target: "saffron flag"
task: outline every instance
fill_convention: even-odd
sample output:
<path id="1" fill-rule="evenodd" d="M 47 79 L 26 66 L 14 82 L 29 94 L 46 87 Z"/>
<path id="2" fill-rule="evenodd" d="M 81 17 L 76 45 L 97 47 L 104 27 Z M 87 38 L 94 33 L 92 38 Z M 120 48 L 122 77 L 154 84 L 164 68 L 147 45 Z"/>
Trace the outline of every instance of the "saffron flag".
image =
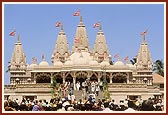
<path id="1" fill-rule="evenodd" d="M 146 35 L 147 34 L 147 30 L 143 32 L 142 31 L 141 35 Z"/>
<path id="2" fill-rule="evenodd" d="M 61 22 L 56 22 L 56 27 L 60 27 L 61 26 Z"/>
<path id="3" fill-rule="evenodd" d="M 118 58 L 119 56 L 119 54 L 117 54 L 113 56 L 115 57 L 113 58 Z"/>
<path id="4" fill-rule="evenodd" d="M 80 10 L 78 10 L 72 15 L 75 16 L 80 16 Z"/>
<path id="5" fill-rule="evenodd" d="M 124 59 L 124 61 L 127 61 L 128 60 L 128 56 L 127 55 Z"/>
<path id="6" fill-rule="evenodd" d="M 102 25 L 98 22 L 96 23 L 95 23 L 93 27 L 96 28 L 96 27 L 100 27 Z"/>
<path id="7" fill-rule="evenodd" d="M 16 31 L 15 30 L 9 33 L 10 36 L 15 36 L 16 35 Z"/>

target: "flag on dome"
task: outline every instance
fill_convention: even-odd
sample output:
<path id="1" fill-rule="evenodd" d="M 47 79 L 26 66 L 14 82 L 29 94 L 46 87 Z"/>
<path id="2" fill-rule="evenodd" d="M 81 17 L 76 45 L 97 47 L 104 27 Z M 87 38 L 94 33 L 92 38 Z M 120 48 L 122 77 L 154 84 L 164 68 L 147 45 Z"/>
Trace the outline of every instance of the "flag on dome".
<path id="1" fill-rule="evenodd" d="M 56 27 L 60 27 L 61 26 L 61 22 L 56 22 Z"/>
<path id="2" fill-rule="evenodd" d="M 113 56 L 115 57 L 113 58 L 118 58 L 119 56 L 119 54 L 117 54 Z"/>
<path id="3" fill-rule="evenodd" d="M 147 30 L 143 32 L 142 31 L 141 35 L 146 35 L 148 30 Z"/>
<path id="4" fill-rule="evenodd" d="M 100 22 L 96 22 L 98 23 L 95 23 L 93 27 L 96 28 L 101 26 Z"/>
<path id="5" fill-rule="evenodd" d="M 15 36 L 16 34 L 16 30 L 14 29 L 13 31 L 9 33 L 9 36 Z"/>
<path id="6" fill-rule="evenodd" d="M 72 15 L 75 16 L 80 16 L 80 10 L 79 9 Z"/>
<path id="7" fill-rule="evenodd" d="M 129 57 L 127 55 L 124 59 L 124 61 L 127 61 Z"/>

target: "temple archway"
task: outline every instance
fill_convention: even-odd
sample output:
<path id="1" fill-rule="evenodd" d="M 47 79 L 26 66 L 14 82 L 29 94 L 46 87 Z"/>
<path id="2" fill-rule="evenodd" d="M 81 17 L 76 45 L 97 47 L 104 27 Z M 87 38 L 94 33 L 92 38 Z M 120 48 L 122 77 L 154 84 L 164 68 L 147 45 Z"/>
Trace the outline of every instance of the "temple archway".
<path id="1" fill-rule="evenodd" d="M 87 72 L 77 72 L 76 75 L 76 83 L 79 81 L 82 86 L 82 82 L 84 82 L 87 78 Z"/>
<path id="2" fill-rule="evenodd" d="M 73 83 L 73 77 L 69 74 L 68 74 L 65 80 L 67 82 Z"/>
<path id="3" fill-rule="evenodd" d="M 51 80 L 50 75 L 51 74 L 45 73 L 37 73 L 36 76 L 36 83 L 50 83 Z"/>
<path id="4" fill-rule="evenodd" d="M 112 82 L 115 83 L 127 83 L 127 76 L 126 78 L 127 74 L 125 73 L 113 73 L 113 75 Z"/>
<path id="5" fill-rule="evenodd" d="M 56 81 L 56 83 L 58 83 L 62 84 L 63 83 L 63 79 L 60 73 L 57 73 L 53 74 L 53 76 Z"/>
<path id="6" fill-rule="evenodd" d="M 104 73 L 100 79 L 102 82 L 105 78 L 106 76 L 107 83 L 110 83 L 110 76 L 109 78 L 110 74 L 108 73 Z"/>
<path id="7" fill-rule="evenodd" d="M 98 79 L 94 73 L 90 78 L 90 81 L 98 81 Z"/>

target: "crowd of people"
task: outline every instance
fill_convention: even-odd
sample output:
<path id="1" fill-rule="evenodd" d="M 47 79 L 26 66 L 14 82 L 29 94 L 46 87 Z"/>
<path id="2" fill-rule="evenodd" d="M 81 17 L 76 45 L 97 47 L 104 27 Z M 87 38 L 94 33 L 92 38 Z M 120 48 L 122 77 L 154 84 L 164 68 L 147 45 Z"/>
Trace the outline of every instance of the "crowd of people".
<path id="1" fill-rule="evenodd" d="M 104 100 L 106 99 L 100 99 L 96 100 L 92 95 L 88 95 L 90 96 L 87 98 L 76 100 L 75 98 L 73 101 L 67 96 L 60 98 L 54 98 L 49 101 L 49 102 L 45 100 L 36 100 L 38 99 L 32 100 L 23 98 L 21 102 L 18 101 L 18 99 L 12 100 L 11 99 L 5 100 L 4 105 L 4 110 L 7 111 L 163 111 L 164 109 L 164 104 L 162 100 L 160 99 L 150 98 L 146 100 L 137 99 L 133 101 L 133 100 L 126 99 L 124 100 L 120 100 L 120 103 L 118 104 L 117 105 L 114 99 L 109 100 L 111 99 Z"/>
<path id="2" fill-rule="evenodd" d="M 73 95 L 74 87 L 75 85 L 75 90 L 80 91 L 78 90 L 82 90 L 82 98 L 85 98 L 87 94 L 93 94 L 97 96 L 98 96 L 100 91 L 103 91 L 103 83 L 102 81 L 98 82 L 95 80 L 92 81 L 88 79 L 87 79 L 83 82 L 76 81 L 78 82 L 74 85 L 71 81 L 70 83 L 69 81 L 62 84 L 58 84 L 58 82 L 55 88 L 55 90 L 56 96 L 63 97 L 61 96 L 66 96 L 67 94 L 67 92 L 71 95 L 69 96 Z"/>
<path id="3" fill-rule="evenodd" d="M 38 100 L 36 99 L 32 100 L 24 98 L 19 102 L 18 98 L 13 100 L 9 99 L 4 101 L 4 110 L 7 111 L 163 111 L 164 109 L 164 101 L 161 99 L 157 99 L 153 97 L 150 98 L 146 100 L 143 100 L 139 98 L 134 99 L 136 100 L 126 99 L 122 100 L 121 98 L 120 103 L 116 103 L 114 99 L 97 99 L 96 95 L 97 96 L 99 95 L 99 91 L 104 91 L 104 82 L 102 82 L 92 81 L 87 79 L 83 82 L 77 82 L 75 85 L 76 90 L 82 90 L 82 94 L 81 99 L 77 100 L 73 92 L 74 90 L 74 86 L 73 84 L 69 82 L 65 82 L 64 84 L 58 84 L 55 88 L 55 97 L 54 97 L 48 101 L 44 100 L 46 99 Z"/>

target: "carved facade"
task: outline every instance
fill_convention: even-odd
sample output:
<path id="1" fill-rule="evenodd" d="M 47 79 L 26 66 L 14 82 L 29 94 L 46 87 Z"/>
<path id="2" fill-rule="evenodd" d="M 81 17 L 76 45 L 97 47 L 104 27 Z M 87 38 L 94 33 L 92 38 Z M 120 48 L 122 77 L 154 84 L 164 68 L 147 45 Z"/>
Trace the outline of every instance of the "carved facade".
<path id="1" fill-rule="evenodd" d="M 43 57 L 41 62 L 38 65 L 35 59 L 33 59 L 32 64 L 28 65 L 26 61 L 26 57 L 23 50 L 22 45 L 20 41 L 20 36 L 18 36 L 18 40 L 15 44 L 14 49 L 10 63 L 9 71 L 10 73 L 10 85 L 5 86 L 5 95 L 13 98 L 17 98 L 21 99 L 23 95 L 24 96 L 34 96 L 39 99 L 45 97 L 49 99 L 51 98 L 51 88 L 49 84 L 53 82 L 54 77 L 58 83 L 64 83 L 67 81 L 74 83 L 74 88 L 77 81 L 81 82 L 89 78 L 90 80 L 103 81 L 105 75 L 109 86 L 109 90 L 112 98 L 127 98 L 128 95 L 136 95 L 140 96 L 144 99 L 154 95 L 161 95 L 159 88 L 155 88 L 153 85 L 152 68 L 152 61 L 148 47 L 148 45 L 144 38 L 143 38 L 136 60 L 137 60 L 133 66 L 130 62 L 124 63 L 118 59 L 113 65 L 110 63 L 111 57 L 106 43 L 106 39 L 103 31 L 101 26 L 96 36 L 93 50 L 91 50 L 89 44 L 85 26 L 82 20 L 82 15 L 80 21 L 77 27 L 71 54 L 68 43 L 62 24 L 57 39 L 53 53 L 51 59 L 52 65 L 49 65 L 47 61 Z"/>

